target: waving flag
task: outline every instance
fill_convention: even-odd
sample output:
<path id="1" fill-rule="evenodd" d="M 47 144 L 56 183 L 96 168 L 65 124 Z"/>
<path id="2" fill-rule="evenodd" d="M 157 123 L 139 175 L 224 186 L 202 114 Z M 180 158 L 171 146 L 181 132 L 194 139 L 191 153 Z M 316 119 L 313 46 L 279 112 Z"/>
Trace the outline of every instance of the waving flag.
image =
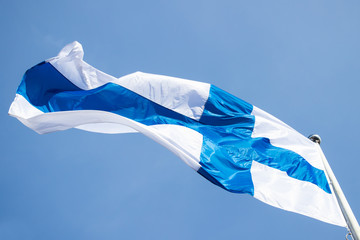
<path id="1" fill-rule="evenodd" d="M 30 128 L 41 134 L 74 128 L 103 133 L 115 133 L 140 132 L 171 150 L 193 169 L 213 183 L 231 192 L 249 194 L 260 200 L 273 206 L 298 213 L 340 226 L 347 226 L 327 178 L 321 158 L 321 153 L 315 144 L 278 119 L 250 104 L 210 84 L 171 77 L 138 72 L 119 78 L 112 77 L 96 69 L 83 61 L 83 48 L 77 41 L 64 47 L 58 55 L 33 67 L 26 72 L 18 89 L 15 99 L 8 112 Z"/>

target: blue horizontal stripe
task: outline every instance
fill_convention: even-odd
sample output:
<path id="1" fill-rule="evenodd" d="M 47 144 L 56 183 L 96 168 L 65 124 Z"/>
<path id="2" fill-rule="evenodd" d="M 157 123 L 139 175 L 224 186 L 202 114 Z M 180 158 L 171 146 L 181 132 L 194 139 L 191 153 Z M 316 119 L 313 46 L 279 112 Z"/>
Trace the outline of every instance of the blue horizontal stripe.
<path id="1" fill-rule="evenodd" d="M 108 83 L 100 87 L 90 90 L 83 90 L 74 85 L 60 73 L 49 63 L 43 62 L 28 70 L 25 74 L 17 92 L 24 97 L 33 105 L 44 112 L 51 112 L 75 110 L 98 110 L 111 112 L 136 121 L 145 125 L 170 124 L 185 126 L 199 132 L 203 135 L 203 145 L 200 160 L 201 167 L 198 172 L 210 181 L 232 192 L 254 194 L 254 188 L 250 172 L 252 161 L 256 161 L 271 167 L 285 172 L 292 178 L 313 183 L 325 191 L 331 193 L 327 180 L 323 171 L 313 167 L 303 158 L 294 152 L 273 146 L 267 138 L 251 138 L 255 120 L 251 114 L 253 106 L 212 85 L 210 92 L 202 117 L 197 121 L 159 105 L 119 85 L 112 83 Z"/>

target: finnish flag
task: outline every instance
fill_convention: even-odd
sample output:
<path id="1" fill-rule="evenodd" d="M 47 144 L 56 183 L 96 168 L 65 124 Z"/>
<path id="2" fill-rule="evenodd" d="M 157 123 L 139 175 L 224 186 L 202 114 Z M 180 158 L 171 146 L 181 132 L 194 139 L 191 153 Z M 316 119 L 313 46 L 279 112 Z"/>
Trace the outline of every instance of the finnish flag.
<path id="1" fill-rule="evenodd" d="M 73 128 L 102 133 L 117 133 L 140 132 L 171 150 L 188 165 L 211 182 L 228 191 L 235 193 L 247 193 L 266 203 L 279 208 L 298 213 L 329 223 L 341 226 L 347 226 L 324 169 L 321 152 L 317 145 L 278 119 L 256 107 L 210 84 L 165 76 L 138 72 L 119 78 L 112 77 L 96 69 L 83 61 L 84 52 L 80 43 L 74 42 L 63 48 L 57 56 L 47 60 L 27 70 L 17 91 L 15 99 L 11 105 L 9 113 L 30 128 L 41 134 Z"/>

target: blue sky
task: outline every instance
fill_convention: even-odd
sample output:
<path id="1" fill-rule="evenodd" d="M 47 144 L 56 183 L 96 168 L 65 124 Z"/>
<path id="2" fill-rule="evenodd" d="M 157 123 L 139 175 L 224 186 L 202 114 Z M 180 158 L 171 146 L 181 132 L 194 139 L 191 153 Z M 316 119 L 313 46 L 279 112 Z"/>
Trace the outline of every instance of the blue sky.
<path id="1" fill-rule="evenodd" d="M 323 139 L 322 147 L 339 181 L 356 216 L 360 219 L 359 160 L 357 154 L 360 131 L 359 121 L 360 115 L 359 86 L 360 72 L 360 3 L 356 1 L 183 1 L 0 1 L 0 27 L 2 31 L 0 65 L 1 154 L 0 163 L 0 238 L 9 240 L 42 239 L 234 239 L 344 239 L 345 229 L 269 206 L 249 196 L 229 193 L 209 183 L 166 149 L 140 134 L 106 135 L 75 130 L 39 135 L 6 114 L 24 72 L 33 65 L 56 55 L 64 45 L 75 40 L 83 44 L 86 61 L 98 69 L 117 77 L 137 71 L 168 75 L 211 83 L 257 106 L 279 118 L 305 135 L 318 132 Z"/>

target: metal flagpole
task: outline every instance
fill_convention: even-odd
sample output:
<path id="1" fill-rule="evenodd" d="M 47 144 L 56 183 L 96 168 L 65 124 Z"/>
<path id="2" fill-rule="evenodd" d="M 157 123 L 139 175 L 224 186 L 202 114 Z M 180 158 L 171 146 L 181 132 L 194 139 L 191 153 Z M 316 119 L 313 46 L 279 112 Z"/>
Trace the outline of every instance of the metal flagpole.
<path id="1" fill-rule="evenodd" d="M 343 215 L 346 221 L 349 230 L 353 239 L 356 240 L 360 240 L 360 228 L 358 223 L 342 190 L 324 154 L 320 146 L 321 139 L 319 135 L 314 134 L 314 135 L 309 136 L 309 139 L 316 143 L 318 143 L 317 146 L 321 155 L 322 160 L 327 174 L 334 191 L 335 195 L 337 199 Z"/>

